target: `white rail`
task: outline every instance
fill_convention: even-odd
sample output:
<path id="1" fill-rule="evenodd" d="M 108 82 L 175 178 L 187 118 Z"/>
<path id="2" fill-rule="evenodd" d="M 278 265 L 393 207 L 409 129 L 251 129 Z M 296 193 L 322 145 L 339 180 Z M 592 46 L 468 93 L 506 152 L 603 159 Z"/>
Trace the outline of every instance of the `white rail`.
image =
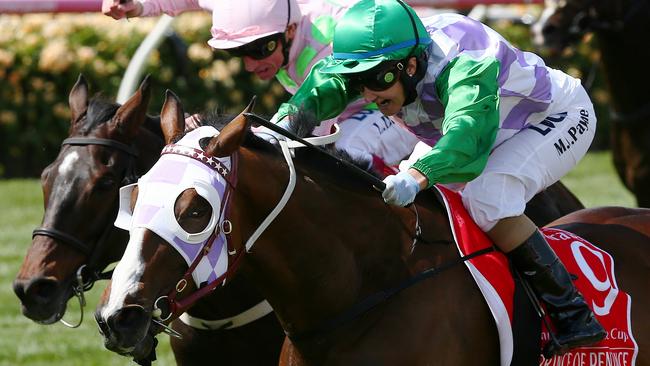
<path id="1" fill-rule="evenodd" d="M 157 49 L 164 38 L 171 32 L 171 28 L 174 18 L 164 14 L 158 21 L 150 33 L 145 38 L 136 51 L 129 64 L 126 70 L 123 78 L 120 84 L 116 100 L 119 103 L 124 103 L 135 91 L 140 81 L 149 56 L 153 50 Z"/>

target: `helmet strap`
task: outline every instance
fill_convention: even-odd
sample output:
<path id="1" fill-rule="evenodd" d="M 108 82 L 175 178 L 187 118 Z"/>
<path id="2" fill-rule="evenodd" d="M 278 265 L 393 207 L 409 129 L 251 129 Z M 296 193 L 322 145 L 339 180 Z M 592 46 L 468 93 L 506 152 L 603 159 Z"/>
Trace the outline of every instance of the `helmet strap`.
<path id="1" fill-rule="evenodd" d="M 283 61 L 281 67 L 285 67 L 288 63 L 289 59 L 289 54 L 292 43 L 293 40 L 287 40 L 286 31 L 280 38 L 280 42 L 282 46 Z"/>
<path id="2" fill-rule="evenodd" d="M 402 6 L 409 17 L 412 26 L 415 39 L 415 43 L 405 60 L 407 69 L 411 57 L 416 57 L 416 72 L 410 76 L 407 72 L 400 73 L 400 78 L 405 94 L 405 99 L 404 106 L 412 103 L 416 99 L 417 95 L 416 87 L 420 80 L 422 80 L 426 72 L 427 62 L 426 52 L 422 51 L 419 55 L 415 55 L 419 45 L 419 36 L 415 20 L 403 0 L 396 0 Z"/>
<path id="3" fill-rule="evenodd" d="M 406 65 L 406 68 L 408 68 L 408 64 L 411 57 L 416 57 L 416 72 L 410 75 L 406 72 L 400 73 L 400 81 L 402 84 L 404 90 L 405 96 L 404 106 L 412 103 L 417 98 L 417 93 L 416 86 L 425 76 L 428 64 L 427 61 L 427 54 L 423 51 L 417 56 L 408 56 L 405 61 Z"/>
<path id="4" fill-rule="evenodd" d="M 285 67 L 288 63 L 289 59 L 289 50 L 291 46 L 292 40 L 287 41 L 286 32 L 290 24 L 291 16 L 291 0 L 287 0 L 287 21 L 285 27 L 285 32 L 281 38 L 282 49 L 283 55 L 283 61 L 281 67 Z"/>

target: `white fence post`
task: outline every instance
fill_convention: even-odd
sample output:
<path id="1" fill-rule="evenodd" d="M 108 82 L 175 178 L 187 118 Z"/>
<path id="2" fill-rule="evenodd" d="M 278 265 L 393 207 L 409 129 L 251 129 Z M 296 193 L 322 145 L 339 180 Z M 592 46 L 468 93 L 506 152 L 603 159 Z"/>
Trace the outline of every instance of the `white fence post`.
<path id="1" fill-rule="evenodd" d="M 167 36 L 171 28 L 174 18 L 164 14 L 158 21 L 153 29 L 145 38 L 136 51 L 128 65 L 123 78 L 120 84 L 116 100 L 118 103 L 123 104 L 135 91 L 140 81 L 149 56 L 160 44 L 165 36 Z"/>

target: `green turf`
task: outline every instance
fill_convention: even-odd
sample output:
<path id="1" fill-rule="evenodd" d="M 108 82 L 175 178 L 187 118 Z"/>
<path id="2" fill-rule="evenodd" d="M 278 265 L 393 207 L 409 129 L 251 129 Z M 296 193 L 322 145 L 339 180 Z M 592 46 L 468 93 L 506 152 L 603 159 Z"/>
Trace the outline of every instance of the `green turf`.
<path id="1" fill-rule="evenodd" d="M 60 324 L 45 326 L 36 324 L 21 315 L 19 303 L 11 288 L 11 282 L 17 271 L 30 243 L 30 234 L 32 229 L 39 225 L 43 213 L 40 186 L 38 180 L 10 180 L 0 182 L 0 276 L 0 366 L 28 365 L 32 366 L 71 365 L 135 365 L 130 360 L 107 351 L 103 347 L 92 313 L 104 283 L 100 283 L 87 295 L 89 303 L 85 310 L 86 320 L 79 329 L 69 329 Z M 631 195 L 624 189 L 615 175 L 611 163 L 609 153 L 591 153 L 563 181 L 589 207 L 603 205 L 632 205 L 634 201 Z M 167 336 L 159 336 L 161 343 L 158 348 L 159 365 L 173 365 L 173 359 L 170 350 Z M 78 319 L 79 314 L 77 301 L 69 301 L 69 309 L 65 318 L 72 322 Z"/>

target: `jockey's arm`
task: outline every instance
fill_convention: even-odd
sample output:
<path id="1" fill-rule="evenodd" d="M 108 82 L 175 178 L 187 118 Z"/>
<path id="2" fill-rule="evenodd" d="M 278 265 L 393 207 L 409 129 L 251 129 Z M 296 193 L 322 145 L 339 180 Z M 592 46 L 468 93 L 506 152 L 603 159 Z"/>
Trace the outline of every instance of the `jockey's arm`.
<path id="1" fill-rule="evenodd" d="M 136 0 L 142 4 L 142 12 L 139 16 L 157 16 L 163 13 L 172 16 L 176 16 L 187 11 L 192 11 L 205 10 L 199 5 L 198 0 Z"/>
<path id="2" fill-rule="evenodd" d="M 272 121 L 279 121 L 290 115 L 297 113 L 298 109 L 302 108 L 313 113 L 318 121 L 321 121 L 336 117 L 347 107 L 347 105 L 359 97 L 359 93 L 350 90 L 347 79 L 344 76 L 336 74 L 324 74 L 319 71 L 331 56 L 329 56 L 317 62 L 312 68 L 309 74 L 303 83 L 289 101 L 281 105 Z"/>
<path id="3" fill-rule="evenodd" d="M 436 79 L 436 89 L 440 99 L 445 108 L 442 130 L 443 135 L 433 148 L 412 165 L 412 168 L 427 176 L 429 187 L 436 183 L 448 183 L 467 182 L 477 177 L 484 169 L 499 127 L 498 99 L 498 84 L 497 80 L 500 64 L 495 58 L 488 58 L 478 61 L 462 56 L 451 61 Z"/>

